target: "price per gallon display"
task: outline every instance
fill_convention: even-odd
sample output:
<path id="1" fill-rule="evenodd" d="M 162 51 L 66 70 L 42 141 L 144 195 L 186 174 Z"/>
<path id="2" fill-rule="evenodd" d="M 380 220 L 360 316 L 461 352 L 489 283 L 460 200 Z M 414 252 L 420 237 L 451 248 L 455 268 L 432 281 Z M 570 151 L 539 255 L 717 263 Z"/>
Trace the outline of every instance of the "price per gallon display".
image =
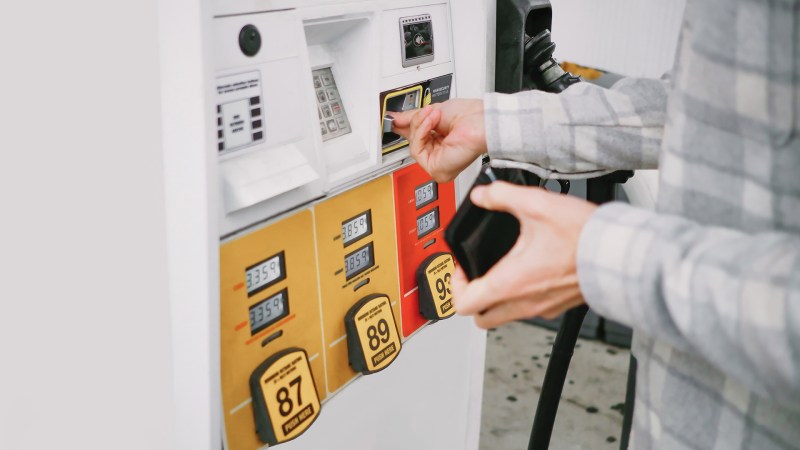
<path id="1" fill-rule="evenodd" d="M 439 208 L 435 206 L 435 208 L 425 213 L 417 218 L 417 235 L 419 239 L 429 234 L 433 231 L 439 228 Z"/>
<path id="2" fill-rule="evenodd" d="M 342 239 L 345 247 L 362 238 L 370 235 L 372 231 L 371 211 L 368 210 L 342 223 Z"/>
<path id="3" fill-rule="evenodd" d="M 439 252 L 428 257 L 421 263 L 417 271 L 417 279 L 419 287 L 419 301 L 420 314 L 428 320 L 439 320 L 451 317 L 456 313 L 452 303 L 451 280 L 455 270 L 455 264 L 452 254 L 444 252 Z"/>
<path id="4" fill-rule="evenodd" d="M 438 199 L 438 186 L 435 181 L 432 180 L 424 184 L 415 188 L 415 205 L 416 209 L 420 209 L 421 207 L 425 206 Z"/>
<path id="5" fill-rule="evenodd" d="M 381 294 L 376 294 L 367 297 L 356 303 L 348 312 L 345 318 L 345 323 L 347 335 L 348 353 L 351 367 L 356 371 L 367 374 L 379 371 L 390 365 L 398 355 L 401 348 L 401 344 L 389 297 Z"/>
<path id="6" fill-rule="evenodd" d="M 308 429 L 319 415 L 320 403 L 306 352 L 298 348 L 290 348 L 277 353 L 260 365 L 251 375 L 250 382 L 256 430 L 262 442 L 273 445 L 294 439 Z"/>
<path id="7" fill-rule="evenodd" d="M 285 261 L 285 256 L 283 251 L 247 268 L 245 269 L 246 282 L 246 288 L 249 297 L 286 278 Z"/>

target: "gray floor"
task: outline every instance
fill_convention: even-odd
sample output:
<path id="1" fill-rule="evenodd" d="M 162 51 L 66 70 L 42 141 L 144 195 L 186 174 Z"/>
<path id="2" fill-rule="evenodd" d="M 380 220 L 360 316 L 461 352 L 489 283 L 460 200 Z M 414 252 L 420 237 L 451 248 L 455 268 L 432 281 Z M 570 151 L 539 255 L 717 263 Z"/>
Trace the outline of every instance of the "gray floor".
<path id="1" fill-rule="evenodd" d="M 480 445 L 480 450 L 507 450 L 526 449 L 535 408 L 555 333 L 526 323 L 513 323 L 489 332 L 488 337 Z M 629 358 L 629 351 L 598 342 L 580 339 L 574 355 L 560 405 L 551 443 L 550 450 L 575 449 L 618 449 Z"/>

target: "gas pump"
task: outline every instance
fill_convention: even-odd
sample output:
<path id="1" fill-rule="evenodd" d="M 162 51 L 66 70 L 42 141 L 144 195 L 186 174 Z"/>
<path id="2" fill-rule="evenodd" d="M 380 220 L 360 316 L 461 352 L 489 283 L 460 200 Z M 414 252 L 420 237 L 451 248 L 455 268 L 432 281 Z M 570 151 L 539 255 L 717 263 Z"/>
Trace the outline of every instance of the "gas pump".
<path id="1" fill-rule="evenodd" d="M 457 58 L 456 36 L 488 29 L 487 17 L 463 12 L 483 2 L 365 1 L 337 5 L 328 0 L 254 3 L 249 1 L 216 1 L 211 26 L 215 152 L 218 201 L 219 277 L 219 361 L 223 447 L 230 450 L 252 450 L 279 445 L 289 448 L 317 448 L 337 442 L 358 448 L 476 448 L 482 385 L 480 377 L 464 378 L 463 373 L 482 373 L 483 346 L 467 344 L 484 338 L 467 319 L 448 319 L 454 315 L 449 284 L 456 265 L 443 235 L 465 190 L 465 179 L 436 184 L 410 157 L 407 140 L 391 132 L 391 112 L 417 109 L 465 93 L 476 97 L 486 90 L 485 76 L 474 79 L 474 73 L 486 73 L 486 60 Z M 461 414 L 444 414 L 459 403 Z"/>

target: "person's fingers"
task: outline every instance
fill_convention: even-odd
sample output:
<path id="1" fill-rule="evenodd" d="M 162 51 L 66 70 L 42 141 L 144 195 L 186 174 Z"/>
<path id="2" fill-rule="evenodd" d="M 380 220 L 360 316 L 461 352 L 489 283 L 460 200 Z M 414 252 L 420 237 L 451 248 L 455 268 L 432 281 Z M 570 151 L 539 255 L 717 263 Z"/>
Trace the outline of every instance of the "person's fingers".
<path id="1" fill-rule="evenodd" d="M 526 215 L 537 217 L 545 217 L 553 206 L 554 201 L 558 199 L 558 194 L 552 194 L 541 188 L 521 186 L 502 181 L 498 181 L 485 186 L 478 186 L 470 192 L 470 200 L 476 205 L 482 208 L 497 211 L 507 212 L 519 218 Z"/>
<path id="2" fill-rule="evenodd" d="M 411 125 L 412 121 L 414 117 L 420 110 L 411 110 L 403 112 L 386 111 L 386 114 L 394 118 L 393 127 L 398 128 L 408 129 Z"/>
<path id="3" fill-rule="evenodd" d="M 434 128 L 437 114 L 429 109 L 426 111 L 422 111 L 413 119 L 411 127 L 411 132 L 408 138 L 411 155 L 418 161 L 422 163 L 425 159 L 425 154 L 429 149 L 432 139 L 431 132 Z"/>
<path id="4" fill-rule="evenodd" d="M 456 266 L 455 272 L 451 278 L 451 291 L 454 297 L 460 294 L 466 287 L 469 282 L 463 270 L 460 266 Z"/>
<path id="5" fill-rule="evenodd" d="M 526 319 L 540 317 L 551 320 L 559 316 L 568 310 L 583 303 L 582 298 L 574 292 L 565 292 L 553 293 L 545 299 L 520 299 L 501 302 L 480 314 L 476 315 L 474 319 L 477 326 L 484 329 L 493 328 L 515 320 Z"/>

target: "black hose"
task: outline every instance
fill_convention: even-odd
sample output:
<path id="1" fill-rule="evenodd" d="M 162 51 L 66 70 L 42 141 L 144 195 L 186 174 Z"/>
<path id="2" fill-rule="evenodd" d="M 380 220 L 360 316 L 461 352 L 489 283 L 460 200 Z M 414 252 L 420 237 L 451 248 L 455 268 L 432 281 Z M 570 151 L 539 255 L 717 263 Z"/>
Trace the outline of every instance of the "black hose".
<path id="1" fill-rule="evenodd" d="M 528 450 L 540 450 L 548 448 L 556 416 L 557 411 L 566 377 L 577 340 L 584 318 L 588 310 L 588 306 L 583 305 L 567 311 L 564 315 L 553 345 L 535 415 L 529 443 Z"/>

